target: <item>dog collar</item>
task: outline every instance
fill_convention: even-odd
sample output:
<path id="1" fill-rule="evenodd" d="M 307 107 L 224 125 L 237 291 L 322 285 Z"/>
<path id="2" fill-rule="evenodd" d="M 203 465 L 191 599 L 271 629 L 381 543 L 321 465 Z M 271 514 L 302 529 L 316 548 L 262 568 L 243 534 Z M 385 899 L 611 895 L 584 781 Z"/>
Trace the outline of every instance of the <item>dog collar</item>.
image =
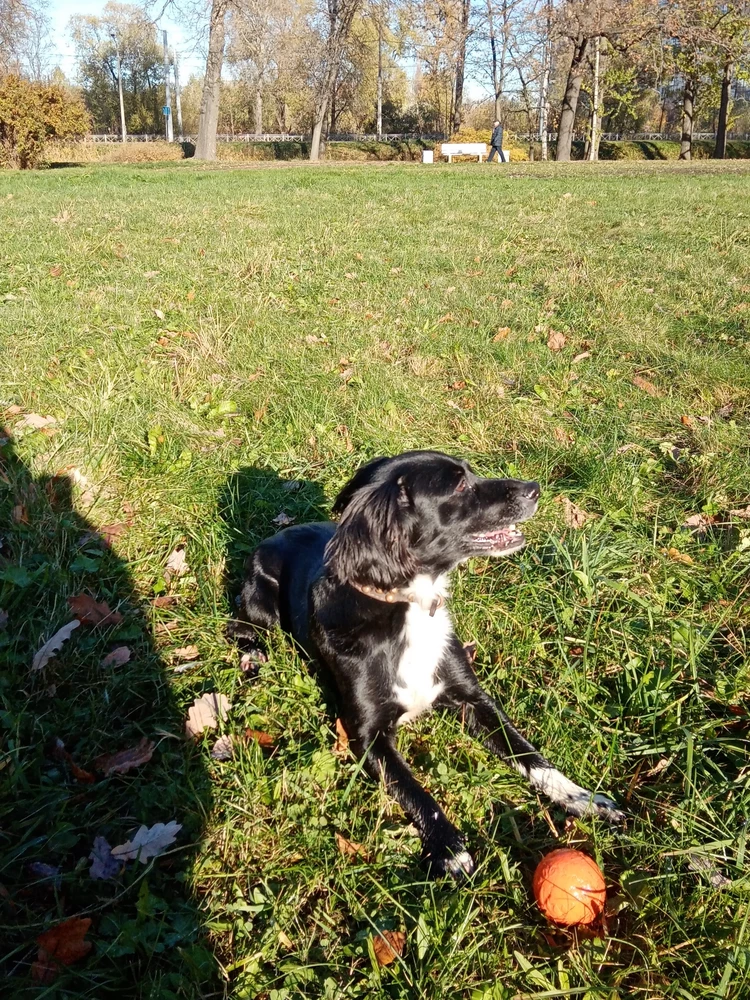
<path id="1" fill-rule="evenodd" d="M 443 596 L 439 594 L 435 596 L 429 605 L 425 604 L 416 593 L 398 588 L 394 588 L 387 591 L 370 585 L 362 585 L 352 582 L 352 586 L 364 595 L 388 604 L 407 602 L 418 604 L 424 610 L 428 610 L 431 618 L 435 615 L 436 611 L 446 603 Z"/>

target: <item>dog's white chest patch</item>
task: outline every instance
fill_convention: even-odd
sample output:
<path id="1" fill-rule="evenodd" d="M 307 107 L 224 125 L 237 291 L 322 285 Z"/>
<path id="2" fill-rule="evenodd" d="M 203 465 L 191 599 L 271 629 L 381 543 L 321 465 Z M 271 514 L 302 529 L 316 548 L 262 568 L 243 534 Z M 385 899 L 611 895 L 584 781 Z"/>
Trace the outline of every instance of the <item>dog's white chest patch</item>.
<path id="1" fill-rule="evenodd" d="M 430 616 L 429 610 L 433 600 L 438 596 L 446 598 L 445 579 L 441 577 L 434 582 L 426 578 L 418 578 L 410 588 L 421 597 L 420 603 L 411 603 L 407 611 L 405 624 L 406 644 L 400 660 L 393 690 L 396 698 L 404 710 L 398 720 L 399 724 L 415 718 L 431 706 L 444 689 L 443 683 L 437 680 L 437 669 L 452 632 L 451 618 L 444 606 L 437 608 L 434 615 Z"/>

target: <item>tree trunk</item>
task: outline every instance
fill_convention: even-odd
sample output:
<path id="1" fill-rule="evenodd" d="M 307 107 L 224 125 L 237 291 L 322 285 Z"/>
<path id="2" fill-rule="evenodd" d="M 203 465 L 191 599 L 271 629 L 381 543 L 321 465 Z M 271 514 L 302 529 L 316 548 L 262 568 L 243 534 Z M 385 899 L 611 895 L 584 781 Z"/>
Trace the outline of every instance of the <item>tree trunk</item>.
<path id="1" fill-rule="evenodd" d="M 590 145 L 589 154 L 589 160 L 593 162 L 598 160 L 598 155 L 600 124 L 599 108 L 600 100 L 600 62 L 601 42 L 600 35 L 595 38 L 595 57 L 593 75 L 592 111 Z"/>
<path id="2" fill-rule="evenodd" d="M 320 159 L 320 148 L 323 129 L 325 122 L 328 109 L 328 95 L 325 95 L 317 110 L 312 136 L 309 161 L 315 162 Z"/>
<path id="3" fill-rule="evenodd" d="M 379 140 L 382 135 L 382 107 L 383 85 L 383 62 L 382 58 L 383 50 L 383 43 L 382 20 L 379 15 L 378 26 L 378 65 L 377 88 L 376 127 L 376 134 Z"/>
<path id="4" fill-rule="evenodd" d="M 257 137 L 263 134 L 263 102 L 262 91 L 260 81 L 257 82 L 255 93 L 255 100 L 254 117 L 255 133 Z"/>
<path id="5" fill-rule="evenodd" d="M 727 124 L 733 68 L 733 62 L 729 58 L 725 61 L 722 79 L 720 103 L 715 146 L 713 156 L 720 159 L 725 158 L 726 154 Z"/>
<path id="6" fill-rule="evenodd" d="M 577 106 L 584 72 L 584 59 L 589 39 L 580 32 L 574 43 L 573 52 L 563 99 L 558 132 L 556 158 L 557 162 L 569 162 L 571 157 L 571 150 Z"/>
<path id="7" fill-rule="evenodd" d="M 463 106 L 463 96 L 467 45 L 469 33 L 470 0 L 461 0 L 461 6 L 457 60 L 456 61 L 455 96 L 453 104 L 452 124 L 454 132 L 458 132 L 461 126 Z"/>
<path id="8" fill-rule="evenodd" d="M 499 64 L 492 6 L 492 0 L 487 0 L 487 13 L 491 54 L 492 75 L 494 96 L 494 119 L 499 121 L 502 92 L 502 83 L 500 79 Z"/>
<path id="9" fill-rule="evenodd" d="M 551 64 L 552 4 L 552 0 L 548 0 L 546 7 L 546 31 L 540 92 L 539 121 L 539 136 L 541 144 L 541 157 L 544 162 L 548 159 L 548 138 L 549 106 L 549 88 Z"/>
<path id="10" fill-rule="evenodd" d="M 695 81 L 692 77 L 688 77 L 685 81 L 683 100 L 683 113 L 681 143 L 679 158 L 681 160 L 691 160 L 691 154 L 694 113 L 695 91 L 696 90 Z"/>
<path id="11" fill-rule="evenodd" d="M 195 151 L 195 159 L 212 161 L 216 159 L 216 138 L 218 125 L 222 67 L 225 41 L 225 22 L 227 9 L 225 0 L 213 0 L 210 19 L 208 54 L 201 103 L 198 134 Z"/>

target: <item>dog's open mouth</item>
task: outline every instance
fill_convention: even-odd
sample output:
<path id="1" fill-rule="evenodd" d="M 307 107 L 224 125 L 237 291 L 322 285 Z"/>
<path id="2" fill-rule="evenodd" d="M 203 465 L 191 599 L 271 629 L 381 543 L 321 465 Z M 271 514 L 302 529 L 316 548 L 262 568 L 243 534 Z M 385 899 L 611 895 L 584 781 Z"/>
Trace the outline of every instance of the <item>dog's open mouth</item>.
<path id="1" fill-rule="evenodd" d="M 514 525 L 510 525 L 505 528 L 490 532 L 482 532 L 471 536 L 474 547 L 479 552 L 495 555 L 507 554 L 523 547 L 525 543 L 525 538 L 522 532 Z"/>

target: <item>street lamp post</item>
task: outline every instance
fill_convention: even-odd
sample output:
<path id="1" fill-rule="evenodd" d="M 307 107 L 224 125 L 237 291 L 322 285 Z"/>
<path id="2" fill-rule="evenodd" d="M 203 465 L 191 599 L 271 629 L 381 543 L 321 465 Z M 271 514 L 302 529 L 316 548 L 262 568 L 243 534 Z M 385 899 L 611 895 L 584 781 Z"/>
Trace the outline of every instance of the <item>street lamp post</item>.
<path id="1" fill-rule="evenodd" d="M 116 51 L 117 70 L 120 114 L 121 130 L 122 141 L 124 144 L 127 140 L 127 133 L 125 121 L 125 116 L 122 83 L 121 62 L 120 58 L 119 43 L 115 32 L 111 32 L 111 37 L 115 45 Z"/>

